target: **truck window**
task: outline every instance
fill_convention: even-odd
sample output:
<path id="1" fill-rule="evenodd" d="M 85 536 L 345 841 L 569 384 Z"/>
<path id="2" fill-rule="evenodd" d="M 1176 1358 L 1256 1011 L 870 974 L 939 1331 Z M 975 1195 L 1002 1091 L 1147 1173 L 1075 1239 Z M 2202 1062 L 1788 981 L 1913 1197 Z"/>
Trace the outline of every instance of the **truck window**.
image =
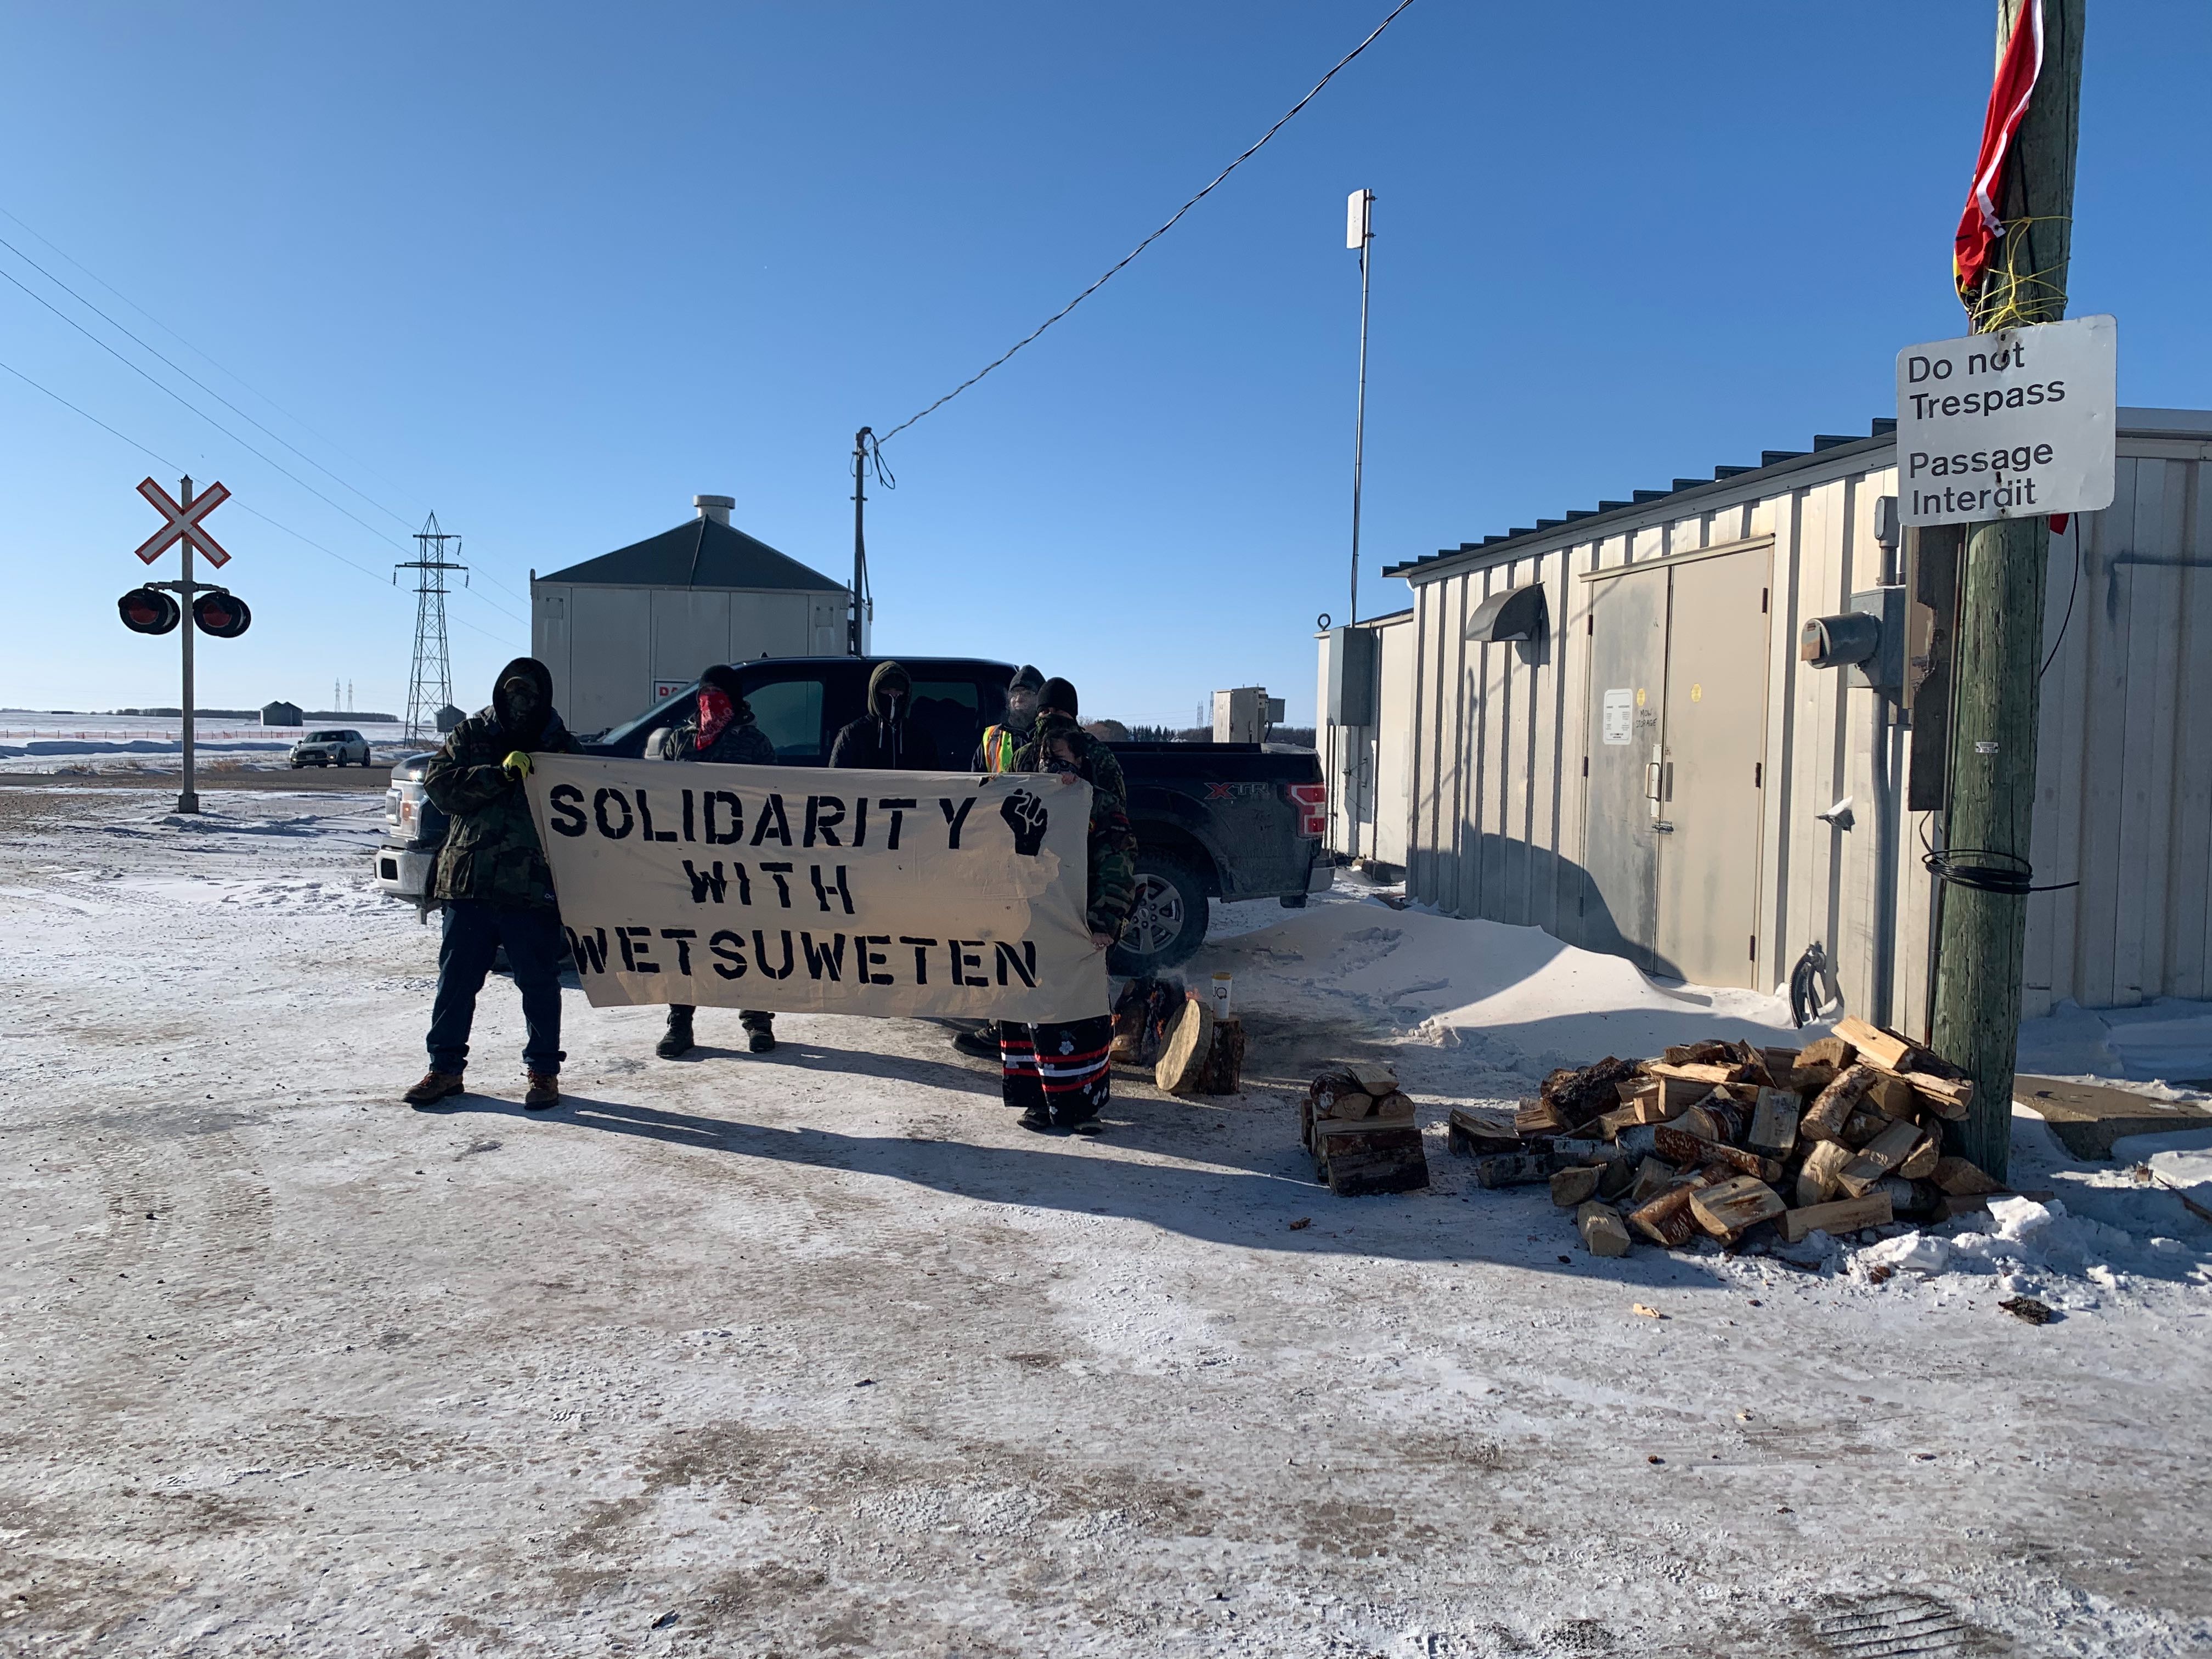
<path id="1" fill-rule="evenodd" d="M 793 679 L 773 681 L 750 688 L 744 695 L 761 730 L 769 737 L 781 762 L 817 765 L 823 760 L 823 688 L 818 680 Z"/>
<path id="2" fill-rule="evenodd" d="M 916 680 L 913 687 L 912 718 L 933 738 L 942 766 L 953 770 L 965 769 L 980 740 L 982 728 L 977 687 L 972 680 L 945 681 Z"/>

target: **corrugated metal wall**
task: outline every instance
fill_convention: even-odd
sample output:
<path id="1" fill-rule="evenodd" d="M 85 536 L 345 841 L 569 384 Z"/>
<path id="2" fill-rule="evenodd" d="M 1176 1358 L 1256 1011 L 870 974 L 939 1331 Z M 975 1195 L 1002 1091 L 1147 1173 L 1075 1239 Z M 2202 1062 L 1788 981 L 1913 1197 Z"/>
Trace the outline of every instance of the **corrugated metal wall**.
<path id="1" fill-rule="evenodd" d="M 1384 726 L 1403 731 L 1409 755 L 1406 863 L 1412 895 L 1455 913 L 1534 926 L 1581 943 L 1583 755 L 1590 570 L 1771 536 L 1776 617 L 1771 635 L 1757 983 L 1778 986 L 1808 940 L 1827 947 L 1850 1007 L 1915 1031 L 1923 1028 L 1932 893 L 1919 857 L 1923 816 L 1904 812 L 1904 738 L 1893 729 L 1898 849 L 1894 884 L 1878 880 L 1873 759 L 1884 734 L 1876 696 L 1797 660 L 1798 625 L 1881 580 L 1871 502 L 1895 488 L 1890 449 L 1871 445 L 1755 492 L 1619 533 L 1413 573 L 1413 673 L 1392 687 Z M 2212 547 L 2199 502 L 2212 442 L 2124 432 L 2115 504 L 2054 539 L 2046 635 L 2056 650 L 2044 684 L 2034 863 L 2039 881 L 2081 880 L 2081 887 L 2030 900 L 2027 1012 L 2069 996 L 2094 1006 L 2207 994 L 2212 922 L 2212 726 L 2193 717 L 2212 702 Z M 1548 648 L 1532 660 L 1515 646 L 1469 644 L 1468 615 L 1491 592 L 1543 582 L 1553 621 Z M 1875 918 L 1893 904 L 1898 919 L 1892 1006 L 1871 1006 Z M 1814 815 L 1848 795 L 1856 826 L 1838 830 Z M 2074 538 L 2079 532 L 2082 568 L 2075 591 Z"/>
<path id="2" fill-rule="evenodd" d="M 1328 633 L 1317 634 L 1319 748 L 1330 789 L 1328 849 L 1337 854 L 1402 866 L 1406 861 L 1412 760 L 1407 725 L 1397 714 L 1410 706 L 1414 665 L 1413 614 L 1409 610 L 1357 625 L 1376 633 L 1380 724 L 1364 727 L 1326 726 L 1332 646 Z"/>

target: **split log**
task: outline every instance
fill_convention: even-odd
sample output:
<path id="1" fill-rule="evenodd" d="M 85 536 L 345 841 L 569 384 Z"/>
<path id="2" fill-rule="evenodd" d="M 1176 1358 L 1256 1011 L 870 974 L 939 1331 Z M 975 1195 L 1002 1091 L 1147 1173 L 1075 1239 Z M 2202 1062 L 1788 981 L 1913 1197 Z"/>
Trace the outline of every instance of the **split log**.
<path id="1" fill-rule="evenodd" d="M 1486 1189 L 1548 1182 L 1554 1170 L 1549 1155 L 1525 1152 L 1515 1154 L 1498 1154 L 1478 1158 L 1475 1168 L 1477 1182 Z"/>
<path id="2" fill-rule="evenodd" d="M 1455 1106 L 1450 1109 L 1448 1124 L 1449 1146 L 1453 1155 L 1474 1156 L 1544 1150 L 1542 1146 L 1531 1146 L 1515 1133 L 1512 1113 Z"/>
<path id="3" fill-rule="evenodd" d="M 1844 1144 L 1856 1150 L 1863 1149 L 1897 1121 L 1863 1106 L 1853 1110 L 1845 1122 L 1840 1138 Z"/>
<path id="4" fill-rule="evenodd" d="M 1948 1156 L 1940 1158 L 1930 1176 L 1934 1183 L 1943 1194 L 1962 1196 L 1998 1193 L 2005 1189 L 1969 1160 L 1962 1157 Z"/>
<path id="5" fill-rule="evenodd" d="M 1805 1111 L 1799 1124 L 1802 1139 L 1820 1141 L 1840 1140 L 1845 1123 L 1877 1072 L 1871 1066 L 1856 1065 L 1839 1073 Z"/>
<path id="6" fill-rule="evenodd" d="M 1922 1106 L 1950 1121 L 1964 1121 L 1969 1113 L 1975 1087 L 1970 1079 L 1948 1079 L 1917 1071 L 1904 1078 Z"/>
<path id="7" fill-rule="evenodd" d="M 1209 1053 L 1215 1017 L 1209 1001 L 1189 997 L 1176 1018 L 1155 1072 L 1156 1086 L 1171 1094 L 1192 1091 Z"/>
<path id="8" fill-rule="evenodd" d="M 1619 1257 L 1630 1254 L 1631 1242 L 1628 1231 L 1618 1212 L 1609 1205 L 1587 1201 L 1577 1210 L 1577 1224 L 1584 1245 L 1594 1256 Z"/>
<path id="9" fill-rule="evenodd" d="M 1745 1144 L 1753 1149 L 1776 1158 L 1786 1158 L 1796 1146 L 1802 1105 L 1800 1097 L 1784 1089 L 1764 1088 L 1759 1091 L 1750 1125 L 1745 1134 Z"/>
<path id="10" fill-rule="evenodd" d="M 1636 1075 L 1634 1063 L 1609 1056 L 1587 1066 L 1555 1071 L 1546 1079 L 1540 1091 L 1540 1098 L 1553 1104 L 1562 1116 L 1560 1128 L 1571 1128 L 1591 1121 L 1619 1103 L 1616 1085 Z"/>
<path id="11" fill-rule="evenodd" d="M 1522 1100 L 1514 1116 L 1516 1133 L 1525 1136 L 1562 1133 L 1577 1126 L 1569 1121 L 1560 1108 L 1553 1102 L 1540 1097 Z"/>
<path id="12" fill-rule="evenodd" d="M 1711 1182 L 1703 1175 L 1693 1175 L 1634 1210 L 1626 1218 L 1628 1224 L 1663 1246 L 1677 1248 L 1688 1243 L 1696 1231 L 1696 1224 L 1690 1212 L 1690 1200 L 1693 1193 Z"/>
<path id="13" fill-rule="evenodd" d="M 1931 1118 L 1922 1124 L 1923 1135 L 1910 1154 L 1898 1167 L 1896 1172 L 1901 1177 L 1916 1180 L 1925 1179 L 1932 1176 L 1941 1158 L 1941 1139 L 1934 1127 L 1936 1121 Z"/>
<path id="14" fill-rule="evenodd" d="M 1795 1192 L 1800 1206 L 1816 1205 L 1831 1200 L 1837 1190 L 1838 1176 L 1853 1156 L 1851 1150 L 1837 1141 L 1822 1141 L 1815 1144 L 1799 1168 Z"/>
<path id="15" fill-rule="evenodd" d="M 1861 1149 L 1856 1157 L 1838 1172 L 1838 1184 L 1850 1197 L 1863 1197 L 1906 1159 L 1924 1138 L 1917 1123 L 1894 1121 Z"/>
<path id="16" fill-rule="evenodd" d="M 1197 1079 L 1197 1091 L 1212 1096 L 1233 1095 L 1241 1092 L 1241 1075 L 1247 1049 L 1247 1039 L 1240 1018 L 1234 1016 L 1216 1018 L 1208 1049 Z"/>
<path id="17" fill-rule="evenodd" d="M 1783 1086 L 1808 1101 L 1816 1097 L 1834 1081 L 1842 1068 L 1825 1064 L 1801 1064 L 1783 1080 Z"/>
<path id="18" fill-rule="evenodd" d="M 1560 1208 L 1576 1208 L 1594 1198 L 1603 1174 L 1602 1167 L 1584 1165 L 1560 1170 L 1550 1176 L 1549 1188 L 1552 1202 Z"/>
<path id="19" fill-rule="evenodd" d="M 1410 1191 L 1428 1186 L 1429 1176 L 1421 1134 L 1417 1128 L 1357 1126 L 1317 1136 L 1316 1149 L 1329 1188 L 1339 1196 L 1358 1196 Z"/>
<path id="20" fill-rule="evenodd" d="M 1891 1175 L 1881 1179 L 1879 1189 L 1890 1196 L 1894 1214 L 1900 1218 L 1931 1219 L 1939 1214 L 1945 1195 L 1932 1182 L 1908 1180 Z"/>
<path id="21" fill-rule="evenodd" d="M 1907 1120 L 1916 1117 L 1918 1104 L 1915 1090 L 1908 1078 L 1884 1073 L 1872 1080 L 1865 1098 L 1866 1104 L 1877 1112 L 1893 1120 Z"/>
<path id="22" fill-rule="evenodd" d="M 1939 1198 L 1936 1212 L 1938 1218 L 1948 1220 L 1978 1212 L 1987 1212 L 1989 1199 L 1988 1194 L 1944 1194 Z"/>
<path id="23" fill-rule="evenodd" d="M 1888 1194 L 1878 1191 L 1860 1197 L 1785 1210 L 1778 1222 L 1785 1243 L 1799 1243 L 1814 1231 L 1820 1231 L 1836 1236 L 1889 1224 L 1894 1218 Z"/>
<path id="24" fill-rule="evenodd" d="M 1731 1044 L 1723 1041 L 1704 1041 L 1669 1046 L 1664 1049 L 1662 1057 L 1665 1063 L 1677 1066 L 1726 1060 L 1731 1054 Z"/>
<path id="25" fill-rule="evenodd" d="M 1703 1063 L 1675 1065 L 1662 1061 L 1645 1062 L 1644 1073 L 1646 1077 L 1674 1079 L 1704 1085 L 1708 1089 L 1719 1085 L 1743 1080 L 1748 1068 L 1739 1063 Z"/>
<path id="26" fill-rule="evenodd" d="M 1732 1238 L 1749 1227 L 1782 1214 L 1787 1207 L 1780 1195 L 1758 1177 L 1741 1174 L 1723 1182 L 1691 1192 L 1690 1208 L 1698 1224 L 1711 1235 L 1724 1240 Z"/>
<path id="27" fill-rule="evenodd" d="M 1742 1138 L 1751 1115 L 1743 1104 L 1717 1091 L 1674 1120 L 1674 1127 L 1710 1140 L 1734 1145 Z"/>
<path id="28" fill-rule="evenodd" d="M 1401 1092 L 1395 1092 L 1376 1101 L 1372 1110 L 1365 1121 L 1377 1126 L 1401 1127 L 1414 1122 L 1416 1115 L 1414 1104 L 1411 1097 Z"/>
<path id="29" fill-rule="evenodd" d="M 1638 1163 L 1626 1200 L 1632 1208 L 1639 1207 L 1668 1189 L 1677 1182 L 1679 1171 L 1676 1166 L 1656 1157 L 1647 1157 Z"/>
<path id="30" fill-rule="evenodd" d="M 1679 1165 L 1699 1165 L 1713 1162 L 1728 1166 L 1732 1174 L 1749 1175 L 1766 1182 L 1779 1182 L 1786 1172 L 1780 1162 L 1695 1134 L 1677 1126 L 1660 1126 L 1656 1132 L 1658 1155 Z"/>
<path id="31" fill-rule="evenodd" d="M 1899 1035 L 1850 1016 L 1838 1021 L 1834 1028 L 1835 1036 L 1850 1044 L 1857 1052 L 1859 1059 L 1893 1073 L 1909 1070 L 1906 1061 L 1919 1052 L 1917 1046 Z"/>
<path id="32" fill-rule="evenodd" d="M 1387 1064 L 1364 1061 L 1349 1061 L 1343 1067 L 1362 1091 L 1378 1099 L 1397 1091 L 1400 1085 L 1395 1069 Z"/>
<path id="33" fill-rule="evenodd" d="M 1608 1201 L 1617 1200 L 1629 1190 L 1635 1179 L 1637 1160 L 1625 1156 L 1617 1156 L 1608 1159 L 1601 1167 L 1602 1171 L 1597 1191 L 1597 1197 Z"/>
<path id="34" fill-rule="evenodd" d="M 1818 1040 L 1801 1048 L 1798 1064 L 1802 1066 L 1825 1065 L 1839 1071 L 1847 1069 L 1856 1060 L 1856 1052 L 1852 1044 L 1839 1036 L 1832 1035 Z"/>
<path id="35" fill-rule="evenodd" d="M 1766 1047 L 1760 1051 L 1768 1073 L 1778 1086 L 1785 1086 L 1784 1079 L 1802 1063 L 1802 1050 Z"/>

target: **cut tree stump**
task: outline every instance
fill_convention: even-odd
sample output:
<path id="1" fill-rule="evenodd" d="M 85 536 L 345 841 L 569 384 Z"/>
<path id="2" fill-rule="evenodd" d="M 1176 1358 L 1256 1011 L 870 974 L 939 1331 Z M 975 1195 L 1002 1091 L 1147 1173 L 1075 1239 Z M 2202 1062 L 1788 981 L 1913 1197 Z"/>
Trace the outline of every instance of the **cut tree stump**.
<path id="1" fill-rule="evenodd" d="M 1318 1126 L 1316 1143 L 1316 1159 L 1332 1192 L 1340 1196 L 1361 1196 L 1417 1190 L 1430 1184 L 1421 1132 L 1411 1127 L 1323 1126 Z"/>
<path id="2" fill-rule="evenodd" d="M 1215 1096 L 1237 1094 L 1241 1091 L 1241 1072 L 1246 1056 L 1247 1039 L 1240 1018 L 1234 1016 L 1215 1018 L 1206 1054 L 1195 1080 L 1198 1092 Z"/>
<path id="3" fill-rule="evenodd" d="M 1210 1053 L 1215 1018 L 1209 1002 L 1190 997 L 1171 1026 L 1167 1043 L 1155 1070 L 1155 1083 L 1160 1090 L 1176 1094 L 1193 1092 Z"/>

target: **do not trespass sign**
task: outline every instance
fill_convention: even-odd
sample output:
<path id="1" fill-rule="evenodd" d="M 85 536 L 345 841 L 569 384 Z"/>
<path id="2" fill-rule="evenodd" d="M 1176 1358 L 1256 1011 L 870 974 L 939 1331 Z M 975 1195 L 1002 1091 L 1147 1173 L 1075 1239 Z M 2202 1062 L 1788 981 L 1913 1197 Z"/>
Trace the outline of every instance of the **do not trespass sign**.
<path id="1" fill-rule="evenodd" d="M 1897 358 L 1899 500 L 1905 525 L 1927 526 L 2100 510 L 2113 500 L 2117 408 L 2117 320 L 2100 315 L 1907 347 Z"/>

